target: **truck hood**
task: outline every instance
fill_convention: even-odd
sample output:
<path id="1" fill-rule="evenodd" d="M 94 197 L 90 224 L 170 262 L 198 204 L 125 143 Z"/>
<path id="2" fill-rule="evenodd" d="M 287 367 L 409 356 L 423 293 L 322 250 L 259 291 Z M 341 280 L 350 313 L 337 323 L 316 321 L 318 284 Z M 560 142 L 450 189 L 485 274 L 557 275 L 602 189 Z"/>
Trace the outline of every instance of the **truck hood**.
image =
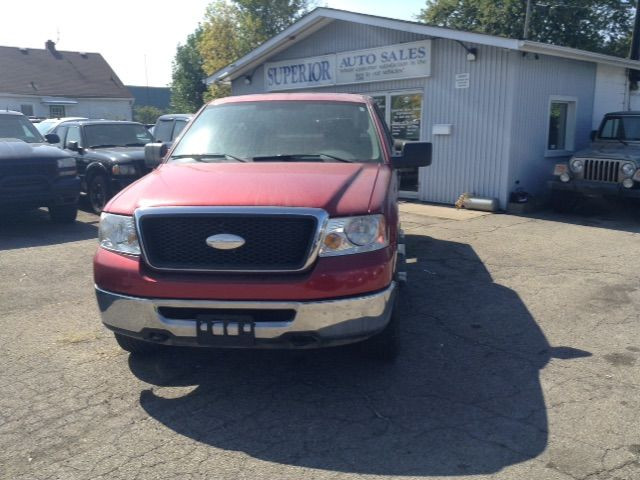
<path id="1" fill-rule="evenodd" d="M 137 163 L 144 162 L 145 155 L 144 152 L 144 147 L 110 147 L 112 148 L 89 149 L 86 150 L 87 154 L 94 158 L 109 161 L 115 163 Z"/>
<path id="2" fill-rule="evenodd" d="M 640 144 L 636 143 L 630 143 L 626 146 L 618 142 L 606 142 L 608 143 L 594 144 L 590 148 L 582 150 L 573 155 L 574 157 L 583 158 L 596 158 L 633 161 L 640 164 Z"/>
<path id="3" fill-rule="evenodd" d="M 121 192 L 106 206 L 105 211 L 126 215 L 131 215 L 137 207 L 178 206 L 278 206 L 324 208 L 330 215 L 343 216 L 380 211 L 381 205 L 371 205 L 371 198 L 376 182 L 389 181 L 391 173 L 389 167 L 381 164 L 314 163 L 205 163 L 165 164 L 136 182 Z"/>
<path id="4" fill-rule="evenodd" d="M 29 143 L 19 140 L 0 140 L 0 161 L 17 160 L 52 160 L 69 157 L 67 153 L 56 147 L 41 143 Z"/>

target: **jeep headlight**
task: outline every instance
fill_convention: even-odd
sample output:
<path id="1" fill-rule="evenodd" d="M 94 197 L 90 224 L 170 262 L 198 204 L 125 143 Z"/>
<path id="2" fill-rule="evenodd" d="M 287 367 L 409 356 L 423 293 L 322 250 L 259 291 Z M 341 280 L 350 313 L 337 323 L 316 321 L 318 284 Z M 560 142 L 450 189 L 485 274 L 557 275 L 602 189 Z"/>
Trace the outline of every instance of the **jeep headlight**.
<path id="1" fill-rule="evenodd" d="M 63 158 L 57 160 L 57 164 L 58 174 L 62 176 L 72 175 L 75 176 L 77 172 L 75 159 L 71 157 Z"/>
<path id="2" fill-rule="evenodd" d="M 570 165 L 571 171 L 575 173 L 579 173 L 583 171 L 584 167 L 584 162 L 580 159 L 575 159 L 571 160 Z"/>
<path id="3" fill-rule="evenodd" d="M 624 163 L 621 168 L 622 174 L 626 177 L 632 177 L 637 169 L 633 163 Z"/>
<path id="4" fill-rule="evenodd" d="M 140 255 L 140 248 L 133 217 L 106 213 L 101 214 L 99 229 L 99 243 L 100 247 L 112 251 L 132 255 Z"/>
<path id="5" fill-rule="evenodd" d="M 325 230 L 319 255 L 324 257 L 344 255 L 368 252 L 385 248 L 388 244 L 388 236 L 385 219 L 383 215 L 367 215 L 365 216 L 359 216 L 330 219 Z"/>
<path id="6" fill-rule="evenodd" d="M 128 176 L 132 176 L 136 175 L 136 170 L 135 165 L 131 164 L 117 164 L 112 166 L 112 173 L 115 175 Z"/>

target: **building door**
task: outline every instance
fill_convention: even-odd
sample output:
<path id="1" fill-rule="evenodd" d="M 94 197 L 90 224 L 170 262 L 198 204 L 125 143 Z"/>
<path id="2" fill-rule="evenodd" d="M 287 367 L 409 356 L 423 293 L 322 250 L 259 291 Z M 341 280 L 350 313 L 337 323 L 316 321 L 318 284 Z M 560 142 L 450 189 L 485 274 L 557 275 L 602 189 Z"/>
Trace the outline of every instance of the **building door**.
<path id="1" fill-rule="evenodd" d="M 423 94 L 419 92 L 391 92 L 389 93 L 372 95 L 388 125 L 394 140 L 405 141 L 421 141 L 421 134 Z M 398 170 L 399 182 L 399 193 L 402 198 L 417 198 L 419 190 L 419 167 Z"/>

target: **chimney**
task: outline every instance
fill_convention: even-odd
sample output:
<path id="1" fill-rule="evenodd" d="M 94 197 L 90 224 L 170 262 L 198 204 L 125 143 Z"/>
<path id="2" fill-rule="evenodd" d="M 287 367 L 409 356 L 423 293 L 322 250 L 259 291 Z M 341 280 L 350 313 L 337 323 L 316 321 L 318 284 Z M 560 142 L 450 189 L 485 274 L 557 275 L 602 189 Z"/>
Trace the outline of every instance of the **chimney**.
<path id="1" fill-rule="evenodd" d="M 45 43 L 45 48 L 54 54 L 58 52 L 56 52 L 55 44 L 56 43 L 51 40 L 47 40 Z"/>

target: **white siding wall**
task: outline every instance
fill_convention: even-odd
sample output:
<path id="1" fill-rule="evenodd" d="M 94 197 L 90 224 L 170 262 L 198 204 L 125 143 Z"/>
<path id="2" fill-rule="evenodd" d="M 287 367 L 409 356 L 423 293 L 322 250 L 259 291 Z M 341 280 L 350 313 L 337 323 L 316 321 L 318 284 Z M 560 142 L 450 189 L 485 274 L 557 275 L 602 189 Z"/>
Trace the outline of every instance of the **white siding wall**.
<path id="1" fill-rule="evenodd" d="M 596 64 L 541 55 L 537 56 L 530 54 L 525 56 L 517 52 L 510 52 L 511 61 L 510 66 L 514 80 L 514 94 L 510 136 L 510 169 L 508 190 L 512 191 L 520 187 L 532 194 L 543 195 L 547 193 L 546 181 L 552 178 L 554 164 L 566 157 L 547 155 L 547 147 L 550 101 L 552 96 L 571 97 L 577 99 L 575 133 L 575 151 L 589 146 L 589 135 L 592 125 L 594 97 L 596 78 Z"/>
<path id="2" fill-rule="evenodd" d="M 131 120 L 132 114 L 131 100 L 127 99 L 87 99 L 81 98 L 75 100 L 79 103 L 71 105 L 65 105 L 65 112 L 67 116 L 75 116 L 91 118 L 102 118 L 112 120 Z M 0 93 L 0 109 L 6 109 L 20 111 L 21 104 L 29 104 L 33 106 L 35 116 L 45 117 L 49 117 L 49 105 L 41 103 L 41 97 L 37 96 L 22 96 L 8 95 Z"/>
<path id="3" fill-rule="evenodd" d="M 603 65 L 598 65 L 597 68 L 593 115 L 592 122 L 592 128 L 597 129 L 604 114 L 609 112 L 627 110 L 629 105 L 628 100 L 628 78 L 627 69 Z"/>

